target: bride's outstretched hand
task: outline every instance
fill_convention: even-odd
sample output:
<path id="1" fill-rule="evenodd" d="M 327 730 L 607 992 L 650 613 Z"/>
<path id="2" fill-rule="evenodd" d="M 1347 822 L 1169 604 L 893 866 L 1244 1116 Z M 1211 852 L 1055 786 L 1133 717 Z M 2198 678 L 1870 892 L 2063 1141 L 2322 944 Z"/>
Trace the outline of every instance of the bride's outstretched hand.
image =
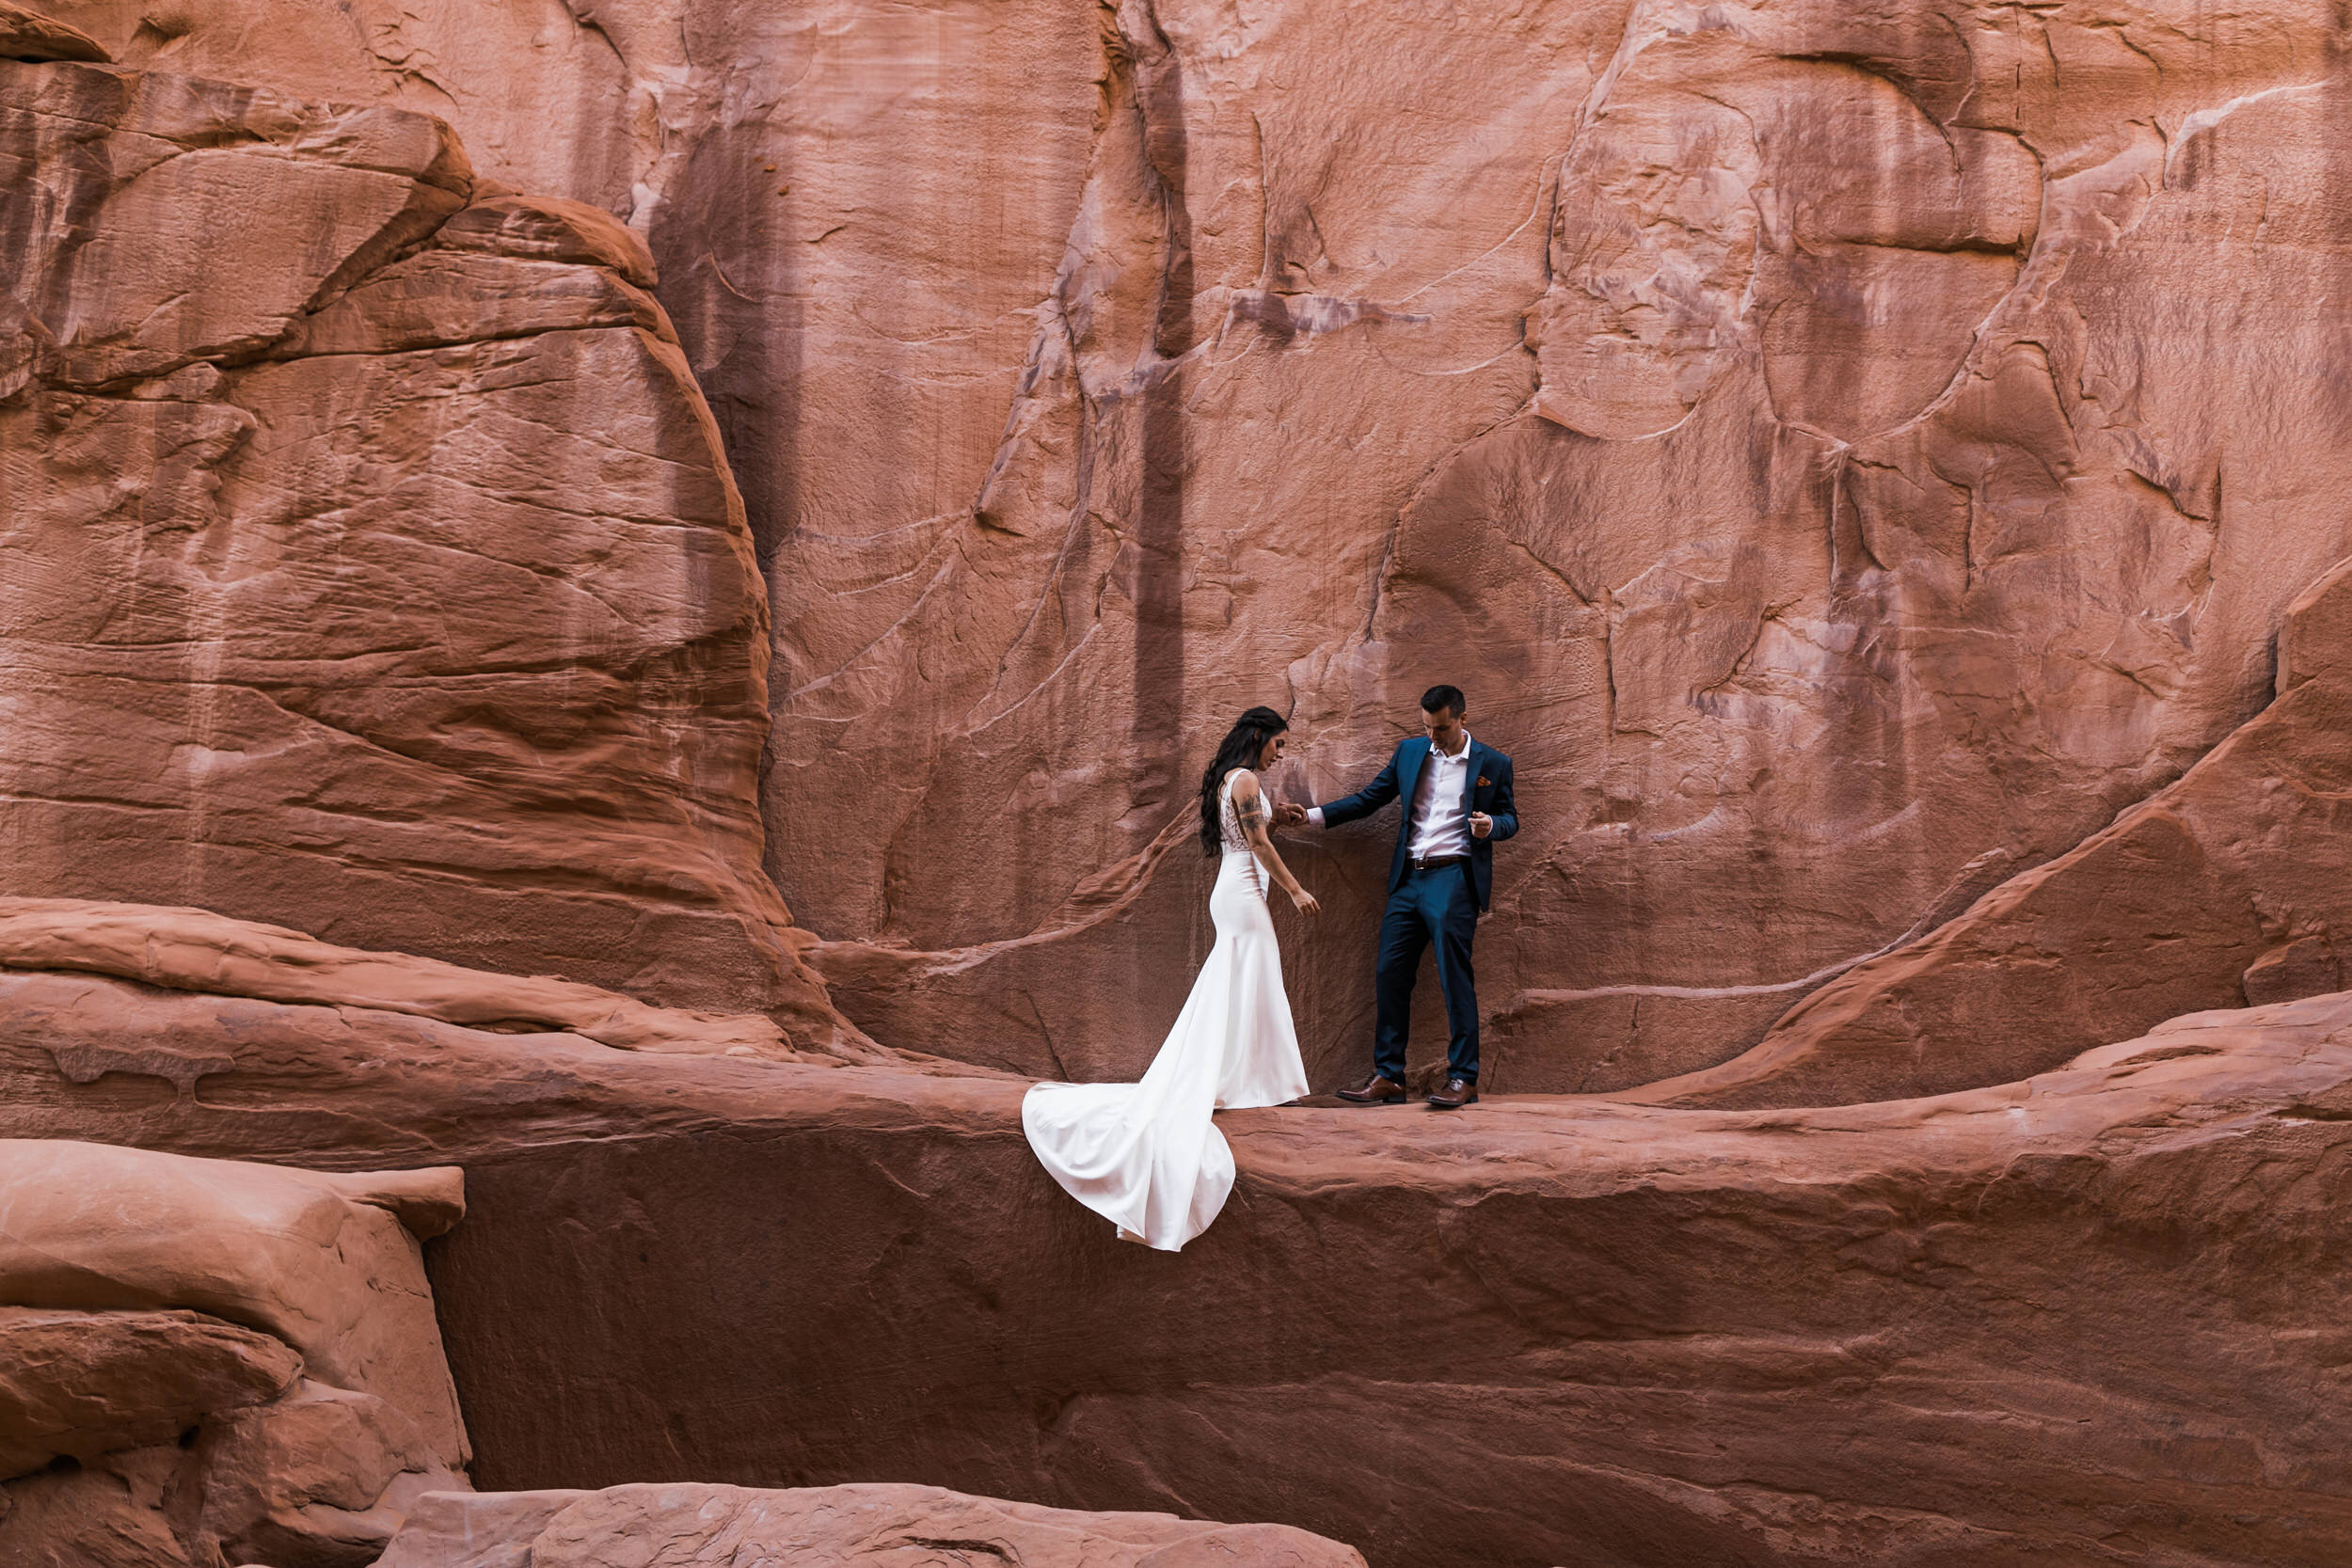
<path id="1" fill-rule="evenodd" d="M 1290 895 L 1295 908 L 1301 912 L 1311 915 L 1320 914 L 1320 902 L 1302 886 L 1290 889 Z"/>

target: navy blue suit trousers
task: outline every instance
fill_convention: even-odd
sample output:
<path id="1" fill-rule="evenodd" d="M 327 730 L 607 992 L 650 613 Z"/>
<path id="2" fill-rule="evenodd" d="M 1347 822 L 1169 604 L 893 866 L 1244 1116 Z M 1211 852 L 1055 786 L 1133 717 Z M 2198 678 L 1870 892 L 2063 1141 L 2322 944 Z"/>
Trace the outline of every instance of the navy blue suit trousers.
<path id="1" fill-rule="evenodd" d="M 1478 914 L 1468 862 L 1406 872 L 1391 895 L 1381 926 L 1375 976 L 1376 1017 L 1374 1067 L 1384 1078 L 1405 1083 L 1411 1000 L 1422 955 L 1434 941 L 1449 1026 L 1449 1074 L 1475 1082 L 1479 1073 L 1479 1019 L 1475 997 L 1472 949 Z"/>
<path id="2" fill-rule="evenodd" d="M 1462 809 L 1492 817 L 1488 838 L 1470 840 L 1464 863 L 1414 871 L 1408 852 L 1412 829 L 1410 804 L 1400 818 L 1391 863 L 1389 902 L 1382 922 L 1375 975 L 1375 1068 L 1383 1077 L 1404 1082 L 1411 999 L 1421 955 L 1434 942 L 1450 1030 L 1450 1074 L 1474 1082 L 1479 1074 L 1479 1028 L 1471 953 L 1477 919 L 1490 890 L 1493 846 L 1515 835 L 1518 828 L 1510 757 L 1472 740 Z M 1363 789 L 1321 807 L 1327 828 L 1359 819 L 1398 800 L 1412 800 L 1432 744 L 1425 736 L 1404 739 L 1380 774 Z"/>

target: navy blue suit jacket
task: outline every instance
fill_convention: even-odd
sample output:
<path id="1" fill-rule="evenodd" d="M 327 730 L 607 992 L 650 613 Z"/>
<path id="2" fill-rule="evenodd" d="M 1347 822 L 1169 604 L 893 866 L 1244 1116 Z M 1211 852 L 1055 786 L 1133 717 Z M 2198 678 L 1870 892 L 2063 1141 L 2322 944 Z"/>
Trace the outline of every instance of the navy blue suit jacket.
<path id="1" fill-rule="evenodd" d="M 1387 766 L 1368 786 L 1320 807 L 1327 828 L 1366 816 L 1401 797 L 1408 803 L 1401 816 L 1388 887 L 1391 895 L 1405 879 L 1412 823 L 1410 805 L 1422 768 L 1432 748 L 1427 736 L 1415 736 L 1401 742 Z M 1510 757 L 1471 738 L 1470 752 L 1468 810 L 1491 816 L 1495 827 L 1487 838 L 1470 838 L 1470 872 L 1477 909 L 1485 911 L 1490 902 L 1492 846 L 1514 835 L 1518 830 Z"/>

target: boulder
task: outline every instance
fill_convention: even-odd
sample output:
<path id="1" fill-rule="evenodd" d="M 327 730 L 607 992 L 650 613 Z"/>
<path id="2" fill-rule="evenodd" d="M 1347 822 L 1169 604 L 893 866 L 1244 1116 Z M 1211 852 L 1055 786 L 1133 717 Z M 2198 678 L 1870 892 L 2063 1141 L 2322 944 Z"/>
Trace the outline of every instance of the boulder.
<path id="1" fill-rule="evenodd" d="M 58 1139 L 0 1139 L 0 1177 L 9 1199 L 0 1216 L 0 1303 L 92 1311 L 190 1308 L 256 1327 L 290 1344 L 313 1376 L 378 1398 L 406 1413 L 453 1468 L 469 1455 L 429 1296 L 422 1287 L 420 1239 L 445 1231 L 464 1212 L 461 1173 L 452 1168 L 351 1175 L 318 1174 Z"/>
<path id="2" fill-rule="evenodd" d="M 422 1267 L 420 1241 L 444 1232 L 464 1212 L 461 1177 L 452 1168 L 335 1175 L 51 1138 L 0 1141 L 0 1559 L 48 1568 L 203 1568 L 259 1560 L 287 1568 L 359 1568 L 383 1551 L 412 1496 L 463 1485 L 469 1451 Z"/>
<path id="3" fill-rule="evenodd" d="M 207 1416 L 269 1402 L 288 1388 L 304 1365 L 301 1355 L 280 1338 L 199 1313 L 184 1311 L 58 1311 L 0 1307 L 0 1481 L 30 1474 L 63 1455 L 87 1464 L 115 1451 L 170 1443 Z"/>

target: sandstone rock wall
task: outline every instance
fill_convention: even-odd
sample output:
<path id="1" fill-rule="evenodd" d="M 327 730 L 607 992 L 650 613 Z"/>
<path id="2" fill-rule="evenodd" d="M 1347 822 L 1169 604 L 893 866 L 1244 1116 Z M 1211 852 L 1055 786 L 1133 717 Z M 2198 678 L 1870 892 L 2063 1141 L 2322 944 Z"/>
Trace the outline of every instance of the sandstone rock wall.
<path id="1" fill-rule="evenodd" d="M 271 88 L 88 64 L 0 62 L 0 832 L 10 893 L 197 905 L 357 943 L 612 985 L 656 1000 L 777 1012 L 807 1044 L 852 1038 L 796 955 L 803 941 L 761 870 L 755 777 L 765 732 L 765 594 L 717 434 L 658 303 L 644 246 L 598 209 L 525 198 L 478 180 L 446 125 L 389 107 L 326 108 Z"/>
<path id="2" fill-rule="evenodd" d="M 2341 317 L 2345 130 L 2342 22 L 2317 0 L 2256 7 L 1811 0 L 1375 8 L 1286 5 L 646 0 L 480 8 L 213 0 L 175 7 L 56 2 L 131 59 L 271 71 L 292 87 L 435 107 L 501 177 L 610 207 L 643 233 L 740 479 L 776 608 L 765 864 L 813 931 L 846 1008 L 876 1033 L 1027 1070 L 1116 1076 L 1148 1054 L 1206 937 L 1196 863 L 1150 855 L 1227 714 L 1269 700 L 1301 721 L 1297 792 L 1332 793 L 1375 765 L 1433 678 L 1470 688 L 1474 733 L 1518 756 L 1526 832 L 1505 850 L 1482 956 L 1497 1084 L 1615 1089 L 1733 1055 L 1824 979 L 1930 928 L 2161 786 L 2262 706 L 2286 599 L 2346 550 Z M 1284 934 L 1320 1080 L 1359 1054 L 1383 824 L 1299 851 L 1330 916 Z"/>

